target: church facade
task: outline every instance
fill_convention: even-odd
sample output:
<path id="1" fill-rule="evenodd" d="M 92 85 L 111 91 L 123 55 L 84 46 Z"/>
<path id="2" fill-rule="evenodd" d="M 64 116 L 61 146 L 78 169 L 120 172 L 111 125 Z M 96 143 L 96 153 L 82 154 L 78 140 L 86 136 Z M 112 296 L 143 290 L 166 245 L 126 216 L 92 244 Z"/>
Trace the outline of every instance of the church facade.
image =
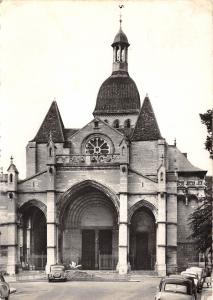
<path id="1" fill-rule="evenodd" d="M 112 75 L 103 82 L 99 90 L 92 120 L 81 129 L 65 128 L 56 101 L 52 103 L 34 139 L 29 142 L 26 147 L 27 169 L 27 177 L 23 180 L 19 180 L 17 168 L 12 160 L 6 174 L 0 174 L 0 268 L 11 274 L 17 273 L 17 268 L 44 269 L 48 270 L 50 265 L 58 262 L 68 265 L 73 261 L 79 264 L 86 270 L 116 270 L 122 275 L 131 270 L 153 270 L 162 276 L 188 266 L 187 264 L 198 260 L 193 241 L 189 238 L 190 230 L 188 223 L 189 214 L 202 202 L 205 191 L 205 171 L 193 166 L 187 158 L 187 154 L 180 151 L 175 144 L 170 146 L 161 135 L 149 97 L 145 97 L 142 106 L 137 86 L 128 73 L 128 52 L 129 42 L 121 27 L 112 44 L 113 54 Z"/>

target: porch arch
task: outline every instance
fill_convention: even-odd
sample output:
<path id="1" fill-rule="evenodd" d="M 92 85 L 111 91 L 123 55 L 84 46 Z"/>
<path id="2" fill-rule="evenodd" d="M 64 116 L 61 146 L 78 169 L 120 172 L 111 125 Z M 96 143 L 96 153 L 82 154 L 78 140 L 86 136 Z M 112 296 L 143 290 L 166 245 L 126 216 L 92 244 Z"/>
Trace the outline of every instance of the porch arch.
<path id="1" fill-rule="evenodd" d="M 158 215 L 158 211 L 156 207 L 151 203 L 146 200 L 142 199 L 144 200 L 141 200 L 137 202 L 132 206 L 131 206 L 129 210 L 128 217 L 129 223 L 131 223 L 131 220 L 134 213 L 139 209 L 143 207 L 145 207 L 149 209 L 153 214 L 155 218 L 155 222 L 157 222 Z"/>
<path id="2" fill-rule="evenodd" d="M 18 247 L 19 259 L 23 268 L 30 269 L 44 269 L 46 264 L 47 244 L 47 233 L 46 218 L 47 210 L 46 205 L 42 202 L 35 199 L 31 199 L 20 206 L 18 210 L 18 214 L 20 218 L 19 223 L 18 232 L 19 230 L 18 239 Z"/>
<path id="3" fill-rule="evenodd" d="M 60 258 L 63 263 L 70 264 L 72 260 L 82 264 L 83 269 L 112 269 L 116 267 L 118 252 L 118 227 L 119 207 L 117 195 L 108 188 L 97 182 L 88 180 L 78 183 L 73 186 L 61 196 L 57 204 L 58 205 L 59 231 Z"/>
<path id="4" fill-rule="evenodd" d="M 58 209 L 57 209 L 59 220 L 60 225 L 65 211 L 67 207 L 70 203 L 70 199 L 72 199 L 76 197 L 82 190 L 93 188 L 101 192 L 106 195 L 108 199 L 112 202 L 116 210 L 118 217 L 119 215 L 119 199 L 115 193 L 111 189 L 96 181 L 92 180 L 85 180 L 74 185 L 67 190 L 59 199 L 57 203 L 57 205 Z"/>
<path id="5" fill-rule="evenodd" d="M 131 268 L 134 270 L 154 270 L 155 266 L 156 258 L 156 228 L 157 230 L 156 221 L 157 210 L 150 202 L 143 200 L 133 205 L 129 213 L 130 229 L 130 260 Z"/>

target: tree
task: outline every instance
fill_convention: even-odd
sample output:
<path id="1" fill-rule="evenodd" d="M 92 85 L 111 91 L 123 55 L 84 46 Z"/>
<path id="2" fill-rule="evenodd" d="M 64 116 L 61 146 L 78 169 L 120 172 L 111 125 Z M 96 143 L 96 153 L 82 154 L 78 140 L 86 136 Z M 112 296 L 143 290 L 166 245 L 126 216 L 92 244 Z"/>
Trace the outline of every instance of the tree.
<path id="1" fill-rule="evenodd" d="M 199 250 L 199 252 L 205 253 L 207 249 L 211 249 L 212 243 L 212 198 L 210 197 L 206 197 L 206 198 L 200 206 L 190 215 L 189 219 L 189 223 L 192 230 L 192 234 L 189 236 L 195 240 L 197 250 Z"/>
<path id="2" fill-rule="evenodd" d="M 192 230 L 192 234 L 189 236 L 195 240 L 197 250 L 205 254 L 209 251 L 212 255 L 212 204 L 213 200 L 212 191 L 212 177 L 207 175 L 206 179 L 207 187 L 205 193 L 205 197 L 202 203 L 189 217 L 189 224 Z M 212 139 L 213 114 L 213 109 L 211 110 L 207 110 L 207 112 L 203 114 L 200 114 L 201 122 L 206 125 L 207 131 L 207 137 L 205 142 L 205 146 L 206 150 L 210 152 L 210 157 L 213 158 Z"/>
<path id="3" fill-rule="evenodd" d="M 205 148 L 210 152 L 211 156 L 211 158 L 213 158 L 212 154 L 213 154 L 212 142 L 212 138 L 213 114 L 213 109 L 208 109 L 206 113 L 202 114 L 200 114 L 200 116 L 202 124 L 206 125 L 208 135 L 207 135 L 205 143 Z"/>

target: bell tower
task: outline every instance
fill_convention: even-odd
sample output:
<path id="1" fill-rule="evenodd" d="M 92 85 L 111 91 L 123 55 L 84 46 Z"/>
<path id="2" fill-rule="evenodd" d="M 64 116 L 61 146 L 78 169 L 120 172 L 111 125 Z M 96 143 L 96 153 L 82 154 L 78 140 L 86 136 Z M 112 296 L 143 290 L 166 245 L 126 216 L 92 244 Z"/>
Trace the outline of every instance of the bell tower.
<path id="1" fill-rule="evenodd" d="M 120 18 L 119 23 L 120 21 L 120 27 L 118 32 L 115 37 L 112 45 L 111 45 L 113 48 L 113 73 L 119 71 L 124 72 L 128 72 L 128 48 L 130 45 L 126 36 L 122 29 L 122 16 L 121 11 L 124 6 L 125 5 L 119 5 L 120 11 Z"/>

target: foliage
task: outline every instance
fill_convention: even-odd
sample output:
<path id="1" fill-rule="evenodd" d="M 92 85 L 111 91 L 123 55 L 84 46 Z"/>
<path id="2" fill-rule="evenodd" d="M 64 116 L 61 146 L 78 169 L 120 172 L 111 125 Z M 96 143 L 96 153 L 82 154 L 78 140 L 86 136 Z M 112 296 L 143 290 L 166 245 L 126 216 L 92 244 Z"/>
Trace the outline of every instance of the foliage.
<path id="1" fill-rule="evenodd" d="M 200 114 L 200 116 L 202 124 L 206 125 L 207 130 L 208 134 L 206 138 L 205 145 L 206 150 L 208 150 L 212 155 L 212 131 L 213 121 L 212 123 L 213 115 L 213 109 L 208 109 L 206 113 L 202 114 Z"/>
<path id="2" fill-rule="evenodd" d="M 190 237 L 191 237 L 195 240 L 197 249 L 201 252 L 205 253 L 206 250 L 212 246 L 212 199 L 211 197 L 207 197 L 204 201 L 201 206 L 200 206 L 190 215 L 189 219 L 189 223 L 192 230 L 192 233 Z"/>

